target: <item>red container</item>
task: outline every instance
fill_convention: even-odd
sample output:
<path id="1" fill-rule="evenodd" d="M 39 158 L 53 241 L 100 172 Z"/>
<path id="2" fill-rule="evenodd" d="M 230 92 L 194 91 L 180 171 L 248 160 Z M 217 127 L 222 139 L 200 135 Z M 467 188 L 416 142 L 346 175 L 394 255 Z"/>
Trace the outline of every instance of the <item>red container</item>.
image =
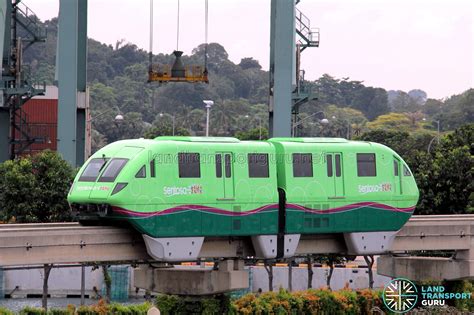
<path id="1" fill-rule="evenodd" d="M 57 124 L 58 110 L 58 99 L 31 99 L 24 104 L 22 108 L 27 115 L 29 123 L 39 123 L 41 124 L 46 123 L 50 123 Z"/>
<path id="2" fill-rule="evenodd" d="M 27 123 L 21 122 L 17 118 L 17 125 L 19 125 L 24 132 L 27 132 L 30 139 L 35 139 L 35 142 L 22 152 L 21 155 L 34 154 L 46 149 L 57 151 L 57 133 L 58 105 L 57 92 L 50 97 L 51 94 L 47 90 L 47 95 L 34 98 L 26 102 L 22 107 L 22 115 Z M 26 138 L 17 129 L 15 132 L 15 138 L 24 140 Z"/>

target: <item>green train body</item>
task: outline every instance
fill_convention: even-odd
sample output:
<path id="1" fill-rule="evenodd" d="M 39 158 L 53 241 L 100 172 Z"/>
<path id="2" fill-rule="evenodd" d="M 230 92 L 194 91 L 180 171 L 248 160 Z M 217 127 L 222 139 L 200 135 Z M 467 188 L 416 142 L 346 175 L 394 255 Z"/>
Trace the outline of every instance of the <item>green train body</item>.
<path id="1" fill-rule="evenodd" d="M 149 254 L 156 259 L 169 260 L 191 260 L 197 256 L 205 237 L 251 237 L 256 256 L 264 258 L 287 257 L 294 254 L 301 236 L 326 233 L 340 233 L 344 236 L 349 253 L 357 254 L 378 253 L 388 250 L 394 235 L 411 216 L 418 199 L 418 189 L 409 169 L 401 157 L 388 147 L 375 143 L 351 141 L 335 138 L 274 138 L 267 141 L 240 141 L 234 138 L 192 137 L 159 137 L 153 140 L 141 139 L 119 141 L 108 145 L 95 153 L 78 172 L 68 196 L 68 201 L 81 220 L 124 220 L 144 235 Z"/>

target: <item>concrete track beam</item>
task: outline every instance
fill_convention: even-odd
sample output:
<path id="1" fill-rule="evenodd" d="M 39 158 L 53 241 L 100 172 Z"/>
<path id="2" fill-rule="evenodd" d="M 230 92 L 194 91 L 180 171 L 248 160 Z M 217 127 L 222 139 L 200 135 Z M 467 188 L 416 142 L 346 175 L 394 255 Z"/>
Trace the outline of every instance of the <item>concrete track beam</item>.
<path id="1" fill-rule="evenodd" d="M 443 280 L 449 280 L 470 279 L 474 278 L 474 260 L 458 260 L 450 258 L 430 257 L 404 257 L 382 256 L 377 259 L 377 273 L 381 275 L 397 278 L 400 277 L 416 281 Z"/>
<path id="2" fill-rule="evenodd" d="M 248 270 L 243 270 L 243 261 L 239 260 L 225 260 L 219 264 L 219 270 L 206 269 L 202 268 L 155 268 L 148 266 L 137 268 L 134 272 L 134 285 L 139 288 L 159 293 L 185 295 L 208 295 L 233 291 L 249 288 L 249 277 Z"/>

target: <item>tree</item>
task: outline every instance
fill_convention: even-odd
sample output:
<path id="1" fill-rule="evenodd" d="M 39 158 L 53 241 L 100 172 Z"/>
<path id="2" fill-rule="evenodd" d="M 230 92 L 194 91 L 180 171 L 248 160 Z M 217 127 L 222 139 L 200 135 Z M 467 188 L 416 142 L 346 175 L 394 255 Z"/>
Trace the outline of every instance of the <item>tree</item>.
<path id="1" fill-rule="evenodd" d="M 335 266 L 335 265 L 344 263 L 347 259 L 344 257 L 332 254 L 328 254 L 330 255 L 320 256 L 316 260 L 322 264 L 326 264 L 329 268 L 329 272 L 327 275 L 326 280 L 326 284 L 329 289 L 331 289 L 330 285 Z"/>
<path id="2" fill-rule="evenodd" d="M 169 124 L 162 124 L 158 126 L 154 126 L 149 129 L 144 133 L 144 137 L 148 139 L 153 139 L 160 136 L 171 136 L 172 134 L 172 126 Z M 175 128 L 175 136 L 190 136 L 189 132 L 185 129 L 180 127 L 176 127 L 178 128 Z"/>
<path id="3" fill-rule="evenodd" d="M 372 120 L 380 115 L 382 115 L 389 112 L 387 93 L 384 89 L 378 88 L 369 87 L 365 87 L 365 88 L 357 90 L 352 101 L 350 106 L 360 111 L 370 120 Z"/>
<path id="4" fill-rule="evenodd" d="M 256 60 L 251 57 L 246 57 L 248 58 L 242 58 L 239 64 L 240 67 L 244 70 L 255 68 L 256 69 L 261 69 L 261 65 L 259 64 L 258 60 Z"/>
<path id="5" fill-rule="evenodd" d="M 367 265 L 368 270 L 369 282 L 369 288 L 372 289 L 373 289 L 374 280 L 373 277 L 373 267 L 375 260 L 374 256 L 372 255 L 366 255 L 364 256 L 363 256 L 365 261 Z"/>
<path id="6" fill-rule="evenodd" d="M 474 147 L 474 123 L 460 128 L 453 133 L 446 136 L 441 139 L 441 143 L 429 154 L 421 151 L 416 160 L 418 167 L 415 176 L 420 193 L 420 200 L 417 206 L 416 214 L 448 214 L 465 213 L 474 210 L 474 161 L 473 157 Z"/>
<path id="7" fill-rule="evenodd" d="M 420 89 L 413 89 L 408 92 L 408 94 L 413 101 L 418 105 L 424 105 L 427 100 L 427 93 L 424 91 Z"/>
<path id="8" fill-rule="evenodd" d="M 378 116 L 374 121 L 367 123 L 367 127 L 372 130 L 378 129 L 396 131 L 410 131 L 415 129 L 419 126 L 414 127 L 412 122 L 408 116 L 402 113 L 390 113 L 384 115 Z"/>
<path id="9" fill-rule="evenodd" d="M 423 97 L 424 92 L 420 90 L 416 90 L 422 92 L 413 92 L 413 90 L 411 95 L 403 91 L 391 91 L 391 100 L 389 104 L 392 111 L 397 112 L 414 112 L 419 110 L 421 105 L 423 105 L 426 100 L 426 92 Z"/>
<path id="10" fill-rule="evenodd" d="M 269 286 L 269 291 L 272 292 L 273 290 L 273 261 L 265 260 L 264 263 L 264 267 L 267 272 L 268 276 Z"/>
<path id="11" fill-rule="evenodd" d="M 247 131 L 238 131 L 234 136 L 240 140 L 264 140 L 268 139 L 268 130 L 265 128 L 259 129 L 261 128 L 254 128 Z"/>
<path id="12" fill-rule="evenodd" d="M 66 197 L 72 183 L 75 172 L 73 168 L 55 152 L 48 151 L 44 151 L 36 155 L 18 159 L 6 161 L 0 165 L 0 208 L 4 211 L 0 214 L 3 221 L 13 221 L 21 223 L 38 222 L 57 222 L 68 221 L 72 219 Z"/>

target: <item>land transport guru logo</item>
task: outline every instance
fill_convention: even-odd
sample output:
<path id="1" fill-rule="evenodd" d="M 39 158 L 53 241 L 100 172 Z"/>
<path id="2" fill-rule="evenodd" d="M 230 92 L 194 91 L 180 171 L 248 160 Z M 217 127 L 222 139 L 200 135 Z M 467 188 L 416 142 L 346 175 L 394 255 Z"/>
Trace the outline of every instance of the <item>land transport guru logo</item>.
<path id="1" fill-rule="evenodd" d="M 415 284 L 408 280 L 403 278 L 398 278 L 390 281 L 385 287 L 383 291 L 383 300 L 386 307 L 391 311 L 397 313 L 403 313 L 407 312 L 413 308 L 416 304 L 418 299 L 418 291 Z"/>
<path id="2" fill-rule="evenodd" d="M 447 292 L 445 287 L 441 285 L 422 285 L 417 288 L 415 284 L 409 280 L 404 278 L 397 278 L 390 281 L 385 287 L 383 293 L 383 300 L 386 307 L 391 311 L 395 313 L 406 313 L 416 306 L 418 301 L 421 307 L 444 306 L 446 305 L 446 300 L 454 300 L 471 299 L 471 292 Z"/>

